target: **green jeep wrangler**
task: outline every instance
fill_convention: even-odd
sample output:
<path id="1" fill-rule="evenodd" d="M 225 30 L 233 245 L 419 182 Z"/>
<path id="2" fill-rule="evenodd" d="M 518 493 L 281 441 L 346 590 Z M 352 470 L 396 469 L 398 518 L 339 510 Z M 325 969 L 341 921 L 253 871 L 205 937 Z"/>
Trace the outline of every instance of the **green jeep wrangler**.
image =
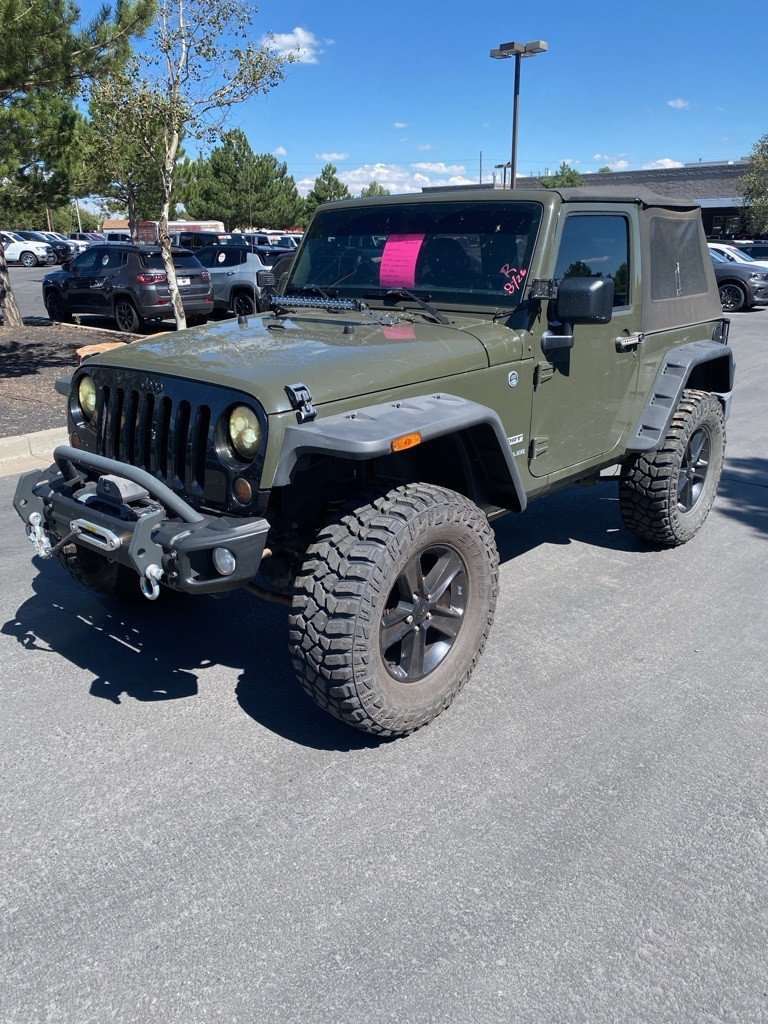
<path id="1" fill-rule="evenodd" d="M 523 513 L 531 499 L 618 465 L 621 512 L 627 527 L 656 546 L 676 546 L 694 537 L 713 503 L 721 473 L 734 364 L 697 206 L 637 190 L 477 190 L 342 201 L 320 207 L 268 313 L 135 343 L 85 360 L 66 387 L 70 444 L 55 449 L 55 466 L 21 477 L 14 502 L 39 557 L 54 556 L 78 581 L 104 595 L 156 598 L 171 590 L 215 595 L 238 587 L 290 605 L 290 655 L 300 681 L 314 701 L 352 726 L 382 736 L 404 735 L 430 721 L 450 703 L 473 671 L 491 629 L 498 588 L 498 558 L 490 521 L 506 512 Z"/>

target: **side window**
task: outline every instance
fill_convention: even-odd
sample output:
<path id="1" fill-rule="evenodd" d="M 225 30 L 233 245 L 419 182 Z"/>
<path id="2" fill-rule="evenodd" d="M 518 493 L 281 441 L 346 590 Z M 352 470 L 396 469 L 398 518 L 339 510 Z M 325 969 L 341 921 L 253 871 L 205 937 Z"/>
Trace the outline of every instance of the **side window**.
<path id="1" fill-rule="evenodd" d="M 614 282 L 614 308 L 628 306 L 630 302 L 629 285 L 630 252 L 629 243 L 629 222 L 625 216 L 608 214 L 572 214 L 567 217 L 563 229 L 554 277 L 560 279 L 575 277 L 598 277 L 611 278 Z"/>
<path id="2" fill-rule="evenodd" d="M 101 256 L 103 250 L 92 248 L 85 252 L 79 257 L 73 261 L 71 269 L 79 273 L 91 271 L 97 266 L 97 258 Z"/>
<path id="3" fill-rule="evenodd" d="M 651 268 L 651 298 L 655 301 L 705 293 L 707 289 L 707 281 L 702 253 L 702 245 L 699 222 L 693 219 L 676 219 L 658 216 L 650 219 L 650 244 L 653 257 Z"/>

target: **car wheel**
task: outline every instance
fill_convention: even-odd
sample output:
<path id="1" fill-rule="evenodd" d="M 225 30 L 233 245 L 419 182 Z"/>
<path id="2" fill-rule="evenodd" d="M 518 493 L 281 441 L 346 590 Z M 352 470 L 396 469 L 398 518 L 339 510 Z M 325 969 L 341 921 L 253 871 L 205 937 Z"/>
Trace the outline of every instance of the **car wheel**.
<path id="1" fill-rule="evenodd" d="M 120 330 L 131 333 L 137 332 L 143 324 L 131 300 L 126 298 L 120 298 L 115 302 L 114 311 L 114 317 Z"/>
<path id="2" fill-rule="evenodd" d="M 417 483 L 400 486 L 359 507 L 350 508 L 322 530 L 308 551 L 296 581 L 289 626 L 289 647 L 294 669 L 305 690 L 322 708 L 360 730 L 381 736 L 403 736 L 430 722 L 448 706 L 467 681 L 483 649 L 492 623 L 498 590 L 498 556 L 492 531 L 485 514 L 464 496 L 441 487 Z"/>
<path id="3" fill-rule="evenodd" d="M 726 282 L 719 286 L 719 294 L 722 307 L 724 312 L 737 312 L 747 305 L 747 296 L 745 290 L 739 285 L 734 282 Z"/>
<path id="4" fill-rule="evenodd" d="M 55 322 L 69 322 L 71 317 L 62 298 L 58 292 L 49 290 L 44 297 L 44 302 L 49 318 Z"/>
<path id="5" fill-rule="evenodd" d="M 250 294 L 242 292 L 235 295 L 233 301 L 233 311 L 238 316 L 249 316 L 256 312 L 256 305 L 253 298 Z"/>
<path id="6" fill-rule="evenodd" d="M 39 262 L 38 258 L 32 251 L 23 251 L 20 256 L 19 261 L 24 267 L 31 268 L 38 266 Z"/>
<path id="7" fill-rule="evenodd" d="M 622 467 L 620 479 L 620 508 L 625 525 L 632 531 L 652 543 L 670 547 L 678 546 L 690 540 L 701 527 L 714 501 L 721 476 L 725 449 L 725 423 L 722 405 L 716 396 L 702 391 L 685 389 L 663 444 L 656 451 L 631 457 Z"/>

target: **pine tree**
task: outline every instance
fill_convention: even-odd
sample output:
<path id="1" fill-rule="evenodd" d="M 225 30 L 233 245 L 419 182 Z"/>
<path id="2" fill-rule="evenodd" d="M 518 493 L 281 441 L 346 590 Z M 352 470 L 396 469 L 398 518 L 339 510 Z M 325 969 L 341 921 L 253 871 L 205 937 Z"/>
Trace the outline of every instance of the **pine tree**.
<path id="1" fill-rule="evenodd" d="M 328 163 L 323 168 L 320 174 L 315 180 L 314 185 L 306 197 L 306 216 L 308 220 L 320 204 L 327 202 L 351 198 L 351 194 L 346 186 L 337 176 L 337 169 L 332 163 Z"/>

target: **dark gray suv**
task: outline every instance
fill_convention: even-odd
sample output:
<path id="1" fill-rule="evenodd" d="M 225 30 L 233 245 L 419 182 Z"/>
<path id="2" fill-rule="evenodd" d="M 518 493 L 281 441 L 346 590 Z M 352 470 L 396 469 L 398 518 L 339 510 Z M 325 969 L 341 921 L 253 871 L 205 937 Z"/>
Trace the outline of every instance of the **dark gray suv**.
<path id="1" fill-rule="evenodd" d="M 159 247 L 130 244 L 97 244 L 43 279 L 43 299 L 50 318 L 56 321 L 70 320 L 72 314 L 90 314 L 113 318 L 122 331 L 138 331 L 145 321 L 172 319 L 173 311 L 167 279 Z M 191 252 L 183 249 L 173 249 L 173 260 L 188 324 L 205 323 L 213 309 L 212 291 L 210 275 Z"/>

